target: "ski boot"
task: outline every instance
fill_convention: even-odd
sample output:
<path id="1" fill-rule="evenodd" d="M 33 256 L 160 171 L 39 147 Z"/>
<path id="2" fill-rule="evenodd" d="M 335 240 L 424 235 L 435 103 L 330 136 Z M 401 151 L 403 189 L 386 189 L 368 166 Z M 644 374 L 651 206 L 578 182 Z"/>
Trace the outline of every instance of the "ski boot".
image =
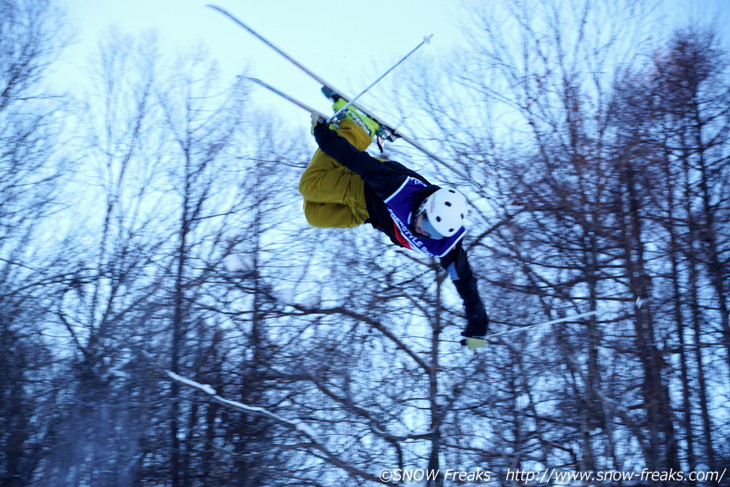
<path id="1" fill-rule="evenodd" d="M 382 153 L 385 140 L 392 141 L 396 140 L 398 136 L 393 129 L 382 125 L 374 119 L 360 110 L 351 105 L 339 116 L 339 120 L 352 120 L 363 128 L 370 136 L 375 138 L 378 146 Z M 333 108 L 336 113 L 338 111 L 347 104 L 347 101 L 329 87 L 323 86 L 321 90 L 325 97 L 333 101 Z"/>

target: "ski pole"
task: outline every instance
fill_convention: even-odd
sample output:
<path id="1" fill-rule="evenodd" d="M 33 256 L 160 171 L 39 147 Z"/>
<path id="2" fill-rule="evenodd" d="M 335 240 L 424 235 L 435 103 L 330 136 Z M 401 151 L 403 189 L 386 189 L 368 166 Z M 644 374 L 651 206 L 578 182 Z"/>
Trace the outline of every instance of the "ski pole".
<path id="1" fill-rule="evenodd" d="M 510 334 L 519 333 L 533 328 L 552 325 L 565 322 L 574 321 L 591 316 L 600 316 L 606 313 L 595 310 L 583 313 L 571 315 L 544 322 L 529 325 L 515 329 L 489 334 L 484 337 L 485 340 Z M 642 299 L 640 297 L 633 303 L 634 309 L 638 309 L 642 307 L 644 303 Z"/>
<path id="2" fill-rule="evenodd" d="M 336 112 L 333 115 L 328 121 L 329 123 L 338 119 L 343 112 L 347 109 L 391 72 L 424 45 L 429 44 L 433 34 L 425 36 L 419 44 L 372 83 Z"/>
<path id="3" fill-rule="evenodd" d="M 573 321 L 598 314 L 598 311 L 591 311 L 585 313 L 568 316 L 549 321 L 543 322 L 514 329 L 496 333 L 486 335 L 484 339 L 488 339 L 510 334 L 518 333 L 533 328 L 561 323 L 569 321 Z"/>

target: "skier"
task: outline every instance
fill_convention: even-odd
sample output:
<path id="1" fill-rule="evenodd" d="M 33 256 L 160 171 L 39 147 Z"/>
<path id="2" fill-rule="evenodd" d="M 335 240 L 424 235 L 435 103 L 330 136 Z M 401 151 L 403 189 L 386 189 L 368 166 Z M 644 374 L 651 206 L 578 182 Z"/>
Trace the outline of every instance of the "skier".
<path id="1" fill-rule="evenodd" d="M 385 161 L 374 158 L 365 151 L 374 137 L 380 134 L 381 127 L 377 122 L 353 107 L 348 107 L 338 125 L 329 125 L 321 117 L 313 116 L 313 134 L 319 147 L 301 178 L 298 188 L 304 199 L 304 215 L 311 226 L 326 228 L 351 228 L 366 223 L 383 232 L 397 245 L 419 251 L 428 256 L 437 258 L 454 283 L 464 305 L 467 324 L 462 334 L 465 338 L 461 343 L 471 349 L 484 347 L 489 321 L 477 288 L 477 283 L 462 245 L 462 239 L 465 233 L 464 222 L 468 209 L 465 197 L 455 189 L 433 185 L 417 173 L 394 161 Z M 347 101 L 333 93 L 334 107 L 336 111 L 346 105 Z"/>

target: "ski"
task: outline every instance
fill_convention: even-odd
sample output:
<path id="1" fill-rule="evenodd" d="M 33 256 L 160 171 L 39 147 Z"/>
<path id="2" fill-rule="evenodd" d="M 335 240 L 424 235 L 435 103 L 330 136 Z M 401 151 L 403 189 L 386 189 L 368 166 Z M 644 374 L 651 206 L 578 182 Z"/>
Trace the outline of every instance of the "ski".
<path id="1" fill-rule="evenodd" d="M 321 85 L 347 99 L 351 99 L 343 95 L 344 92 L 333 87 L 332 85 L 302 64 L 254 30 L 235 16 L 225 9 L 216 5 L 209 4 L 208 7 L 219 12 L 247 31 L 265 44 L 313 79 Z M 368 110 L 357 104 L 352 104 L 353 107 L 361 111 L 375 120 L 382 125 L 391 126 L 371 116 Z"/>
<path id="2" fill-rule="evenodd" d="M 464 172 L 452 167 L 448 162 L 425 147 L 414 139 L 396 131 L 391 124 L 386 123 L 358 104 L 352 103 L 350 105 L 374 120 L 386 129 L 386 139 L 392 140 L 399 138 L 414 148 L 451 171 L 468 181 L 480 190 L 483 186 Z M 329 91 L 347 100 L 354 100 L 344 95 L 343 91 L 339 90 L 300 63 L 295 59 L 225 9 L 216 5 L 208 4 L 210 8 L 219 12 L 250 33 L 290 62 Z M 254 78 L 247 78 L 311 113 L 322 114 L 312 108 L 277 89 L 261 80 Z M 330 117 L 324 116 L 327 120 Z"/>
<path id="3" fill-rule="evenodd" d="M 328 122 L 332 117 L 329 117 L 323 113 L 268 83 L 258 78 L 253 77 L 239 76 L 239 79 L 246 80 L 255 83 L 310 113 Z M 384 125 L 381 121 L 376 120 L 383 130 L 378 136 L 390 141 L 393 141 L 401 137 L 400 134 L 396 134 L 394 130 Z"/>
<path id="4" fill-rule="evenodd" d="M 240 77 L 240 78 L 254 83 L 266 89 L 310 113 L 324 120 L 328 118 L 325 114 L 297 99 L 287 94 L 264 81 L 257 78 L 249 77 Z"/>

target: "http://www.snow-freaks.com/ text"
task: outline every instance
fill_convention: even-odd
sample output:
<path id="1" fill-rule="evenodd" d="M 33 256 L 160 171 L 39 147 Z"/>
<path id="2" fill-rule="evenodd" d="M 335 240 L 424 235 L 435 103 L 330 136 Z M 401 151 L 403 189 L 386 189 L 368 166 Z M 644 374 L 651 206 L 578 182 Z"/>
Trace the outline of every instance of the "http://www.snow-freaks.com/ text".
<path id="1" fill-rule="evenodd" d="M 645 482 L 702 482 L 716 485 L 720 485 L 728 470 L 718 471 L 694 471 L 686 472 L 672 469 L 665 471 L 656 471 L 645 468 L 641 471 L 620 471 L 614 470 L 582 472 L 570 471 L 554 468 L 549 468 L 540 470 L 508 469 L 506 473 L 499 474 L 489 470 L 476 469 L 472 470 L 442 469 L 396 469 L 382 469 L 378 478 L 384 483 L 419 482 L 440 479 L 457 483 L 482 483 L 486 484 L 501 478 L 507 481 L 519 482 L 528 485 L 532 484 L 541 485 L 548 483 L 586 482 L 603 483 L 610 485 L 616 482 L 638 481 Z"/>

